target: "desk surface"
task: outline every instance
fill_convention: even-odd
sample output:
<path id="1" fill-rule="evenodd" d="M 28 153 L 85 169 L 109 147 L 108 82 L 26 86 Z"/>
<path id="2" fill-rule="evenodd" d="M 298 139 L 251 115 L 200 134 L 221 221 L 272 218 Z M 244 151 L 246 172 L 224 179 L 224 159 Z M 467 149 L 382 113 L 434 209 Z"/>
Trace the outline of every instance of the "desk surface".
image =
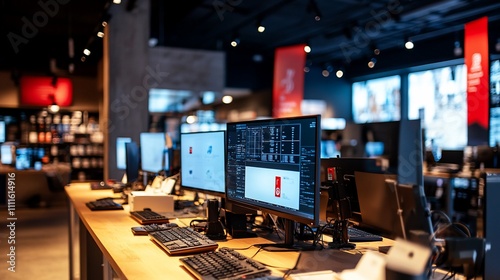
<path id="1" fill-rule="evenodd" d="M 131 231 L 131 227 L 140 225 L 129 216 L 128 206 L 124 205 L 125 210 L 97 211 L 91 211 L 84 203 L 100 198 L 114 196 L 111 190 L 91 190 L 88 183 L 75 183 L 64 188 L 72 204 L 80 219 L 114 270 L 121 279 L 189 279 L 193 278 L 182 266 L 178 256 L 170 256 L 146 236 L 134 236 Z M 358 243 L 356 249 L 348 252 L 329 249 L 311 252 L 270 252 L 262 250 L 253 258 L 273 268 L 273 275 L 280 277 L 297 264 L 298 271 L 312 271 L 326 269 L 338 271 L 348 268 L 354 268 L 362 253 L 368 250 L 377 250 L 379 245 L 387 245 L 389 241 L 385 240 L 384 242 L 374 242 Z M 252 238 L 230 239 L 219 242 L 219 247 L 240 248 L 246 248 L 257 243 L 271 243 L 263 237 Z M 250 257 L 256 253 L 259 248 L 251 247 L 246 250 L 238 250 L 243 254 Z M 188 225 L 191 219 L 172 220 L 181 226 Z M 301 253 L 300 261 L 296 263 Z"/>

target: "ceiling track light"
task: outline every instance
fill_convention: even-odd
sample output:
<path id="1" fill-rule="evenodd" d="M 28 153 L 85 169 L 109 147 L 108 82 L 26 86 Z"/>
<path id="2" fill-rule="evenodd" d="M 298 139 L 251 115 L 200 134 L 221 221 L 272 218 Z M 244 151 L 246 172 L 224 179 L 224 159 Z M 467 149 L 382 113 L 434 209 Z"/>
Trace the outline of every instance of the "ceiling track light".
<path id="1" fill-rule="evenodd" d="M 321 11 L 320 11 L 318 6 L 315 0 L 310 0 L 308 6 L 308 11 L 312 12 L 314 15 L 314 20 L 316 21 L 320 21 L 322 17 Z"/>
<path id="2" fill-rule="evenodd" d="M 463 50 L 459 41 L 457 39 L 454 43 L 454 49 L 453 51 L 455 56 L 459 56 L 458 57 L 462 55 L 463 54 Z"/>
<path id="3" fill-rule="evenodd" d="M 310 53 L 312 49 L 311 48 L 309 44 L 310 43 L 306 43 L 304 47 L 304 52 L 306 53 Z"/>
<path id="4" fill-rule="evenodd" d="M 235 47 L 239 45 L 240 43 L 240 42 L 239 38 L 234 38 L 230 43 L 232 47 Z"/>
<path id="5" fill-rule="evenodd" d="M 370 68 L 374 68 L 376 64 L 377 61 L 376 58 L 371 58 L 368 63 L 368 67 Z"/>
<path id="6" fill-rule="evenodd" d="M 263 33 L 264 32 L 266 28 L 265 27 L 262 23 L 262 21 L 260 18 L 257 22 L 257 30 L 259 33 Z"/>
<path id="7" fill-rule="evenodd" d="M 405 48 L 408 49 L 409 49 L 409 50 L 414 48 L 414 44 L 412 40 L 410 38 L 406 38 L 405 43 Z"/>

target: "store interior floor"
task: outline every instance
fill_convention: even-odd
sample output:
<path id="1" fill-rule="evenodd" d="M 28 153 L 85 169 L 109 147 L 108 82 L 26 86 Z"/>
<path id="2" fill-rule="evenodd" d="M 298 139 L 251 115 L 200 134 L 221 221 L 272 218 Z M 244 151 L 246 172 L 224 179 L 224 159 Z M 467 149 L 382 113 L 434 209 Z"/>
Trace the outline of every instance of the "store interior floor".
<path id="1" fill-rule="evenodd" d="M 69 216 L 67 199 L 64 192 L 60 192 L 53 196 L 50 204 L 40 207 L 20 207 L 15 210 L 14 216 L 7 216 L 9 215 L 7 207 L 0 207 L 0 279 L 12 280 L 23 279 L 36 279 L 40 280 L 47 279 L 53 280 L 69 278 L 69 236 L 68 232 Z M 9 261 L 13 251 L 15 255 L 15 272 L 8 270 L 12 267 Z M 9 217 L 13 217 L 18 218 L 15 220 L 9 220 Z M 13 221 L 16 227 L 9 226 Z M 11 243 L 15 239 L 15 244 L 9 244 L 9 240 Z M 11 250 L 11 246 L 15 246 L 14 250 Z"/>

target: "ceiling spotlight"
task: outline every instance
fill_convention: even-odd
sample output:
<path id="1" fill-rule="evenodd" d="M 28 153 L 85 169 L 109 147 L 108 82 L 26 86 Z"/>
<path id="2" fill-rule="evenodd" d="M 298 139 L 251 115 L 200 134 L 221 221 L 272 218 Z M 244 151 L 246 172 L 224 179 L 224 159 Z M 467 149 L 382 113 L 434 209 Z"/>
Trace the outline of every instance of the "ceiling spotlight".
<path id="1" fill-rule="evenodd" d="M 116 4 L 121 4 L 121 0 L 113 0 L 113 3 Z"/>
<path id="2" fill-rule="evenodd" d="M 310 72 L 310 70 L 309 66 L 305 66 L 304 68 L 304 72 L 306 73 Z"/>
<path id="3" fill-rule="evenodd" d="M 338 78 L 342 78 L 344 74 L 344 73 L 342 69 L 340 69 L 336 71 L 336 77 Z"/>
<path id="4" fill-rule="evenodd" d="M 83 50 L 83 53 L 87 56 L 89 56 L 91 54 L 90 50 L 86 48 L 86 49 Z"/>
<path id="5" fill-rule="evenodd" d="M 370 68 L 374 68 L 375 65 L 377 61 L 375 58 L 371 58 L 369 62 L 368 63 L 368 67 Z"/>
<path id="6" fill-rule="evenodd" d="M 322 69 L 322 73 L 323 77 L 327 77 L 331 74 L 330 73 L 328 70 L 324 69 L 323 71 Z"/>
<path id="7" fill-rule="evenodd" d="M 232 47 L 235 47 L 239 45 L 240 41 L 238 38 L 236 38 L 232 40 L 231 43 L 230 43 Z"/>
<path id="8" fill-rule="evenodd" d="M 463 52 L 463 50 L 459 41 L 455 41 L 454 46 L 454 55 L 457 56 L 461 56 Z"/>
<path id="9" fill-rule="evenodd" d="M 102 21 L 102 23 L 101 23 L 103 27 L 106 27 L 107 25 L 107 21 Z"/>
<path id="10" fill-rule="evenodd" d="M 380 53 L 380 49 L 377 47 L 373 45 L 372 44 L 372 48 L 374 55 L 379 55 Z"/>
<path id="11" fill-rule="evenodd" d="M 307 44 L 304 46 L 304 50 L 306 53 L 310 53 L 311 51 L 311 46 L 310 48 L 309 44 Z"/>
<path id="12" fill-rule="evenodd" d="M 314 16 L 314 20 L 316 21 L 320 21 L 322 16 L 317 4 L 315 0 L 311 0 L 309 1 L 308 10 L 312 12 L 313 12 Z"/>
<path id="13" fill-rule="evenodd" d="M 260 34 L 261 33 L 265 31 L 265 26 L 263 25 L 261 20 L 258 20 L 257 23 L 257 30 Z"/>
<path id="14" fill-rule="evenodd" d="M 97 31 L 97 35 L 99 38 L 103 38 L 104 37 L 104 33 L 100 31 L 98 33 Z"/>
<path id="15" fill-rule="evenodd" d="M 222 102 L 225 104 L 229 104 L 233 101 L 233 97 L 229 95 L 226 95 L 222 97 Z"/>
<path id="16" fill-rule="evenodd" d="M 412 40 L 411 39 L 407 39 L 405 42 L 405 48 L 408 49 L 412 49 L 414 48 L 414 44 Z"/>

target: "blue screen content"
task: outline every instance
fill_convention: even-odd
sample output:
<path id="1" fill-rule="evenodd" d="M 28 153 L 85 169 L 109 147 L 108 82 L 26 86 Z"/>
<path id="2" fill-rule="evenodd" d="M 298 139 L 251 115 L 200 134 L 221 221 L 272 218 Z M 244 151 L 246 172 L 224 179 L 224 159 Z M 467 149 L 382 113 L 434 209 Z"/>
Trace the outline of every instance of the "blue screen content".
<path id="1" fill-rule="evenodd" d="M 181 154 L 180 152 L 181 168 L 181 180 L 183 188 L 189 188 L 198 191 L 208 193 L 225 194 L 225 131 L 212 131 L 210 132 L 204 132 L 182 133 L 180 140 Z"/>
<path id="2" fill-rule="evenodd" d="M 126 149 L 124 144 L 129 143 L 133 140 L 132 139 L 128 137 L 117 137 L 116 142 L 116 153 L 117 169 L 121 170 L 125 170 L 126 168 Z"/>
<path id="3" fill-rule="evenodd" d="M 165 168 L 166 141 L 164 133 L 159 133 L 145 132 L 140 134 L 140 147 L 141 169 L 146 172 L 157 173 Z"/>

